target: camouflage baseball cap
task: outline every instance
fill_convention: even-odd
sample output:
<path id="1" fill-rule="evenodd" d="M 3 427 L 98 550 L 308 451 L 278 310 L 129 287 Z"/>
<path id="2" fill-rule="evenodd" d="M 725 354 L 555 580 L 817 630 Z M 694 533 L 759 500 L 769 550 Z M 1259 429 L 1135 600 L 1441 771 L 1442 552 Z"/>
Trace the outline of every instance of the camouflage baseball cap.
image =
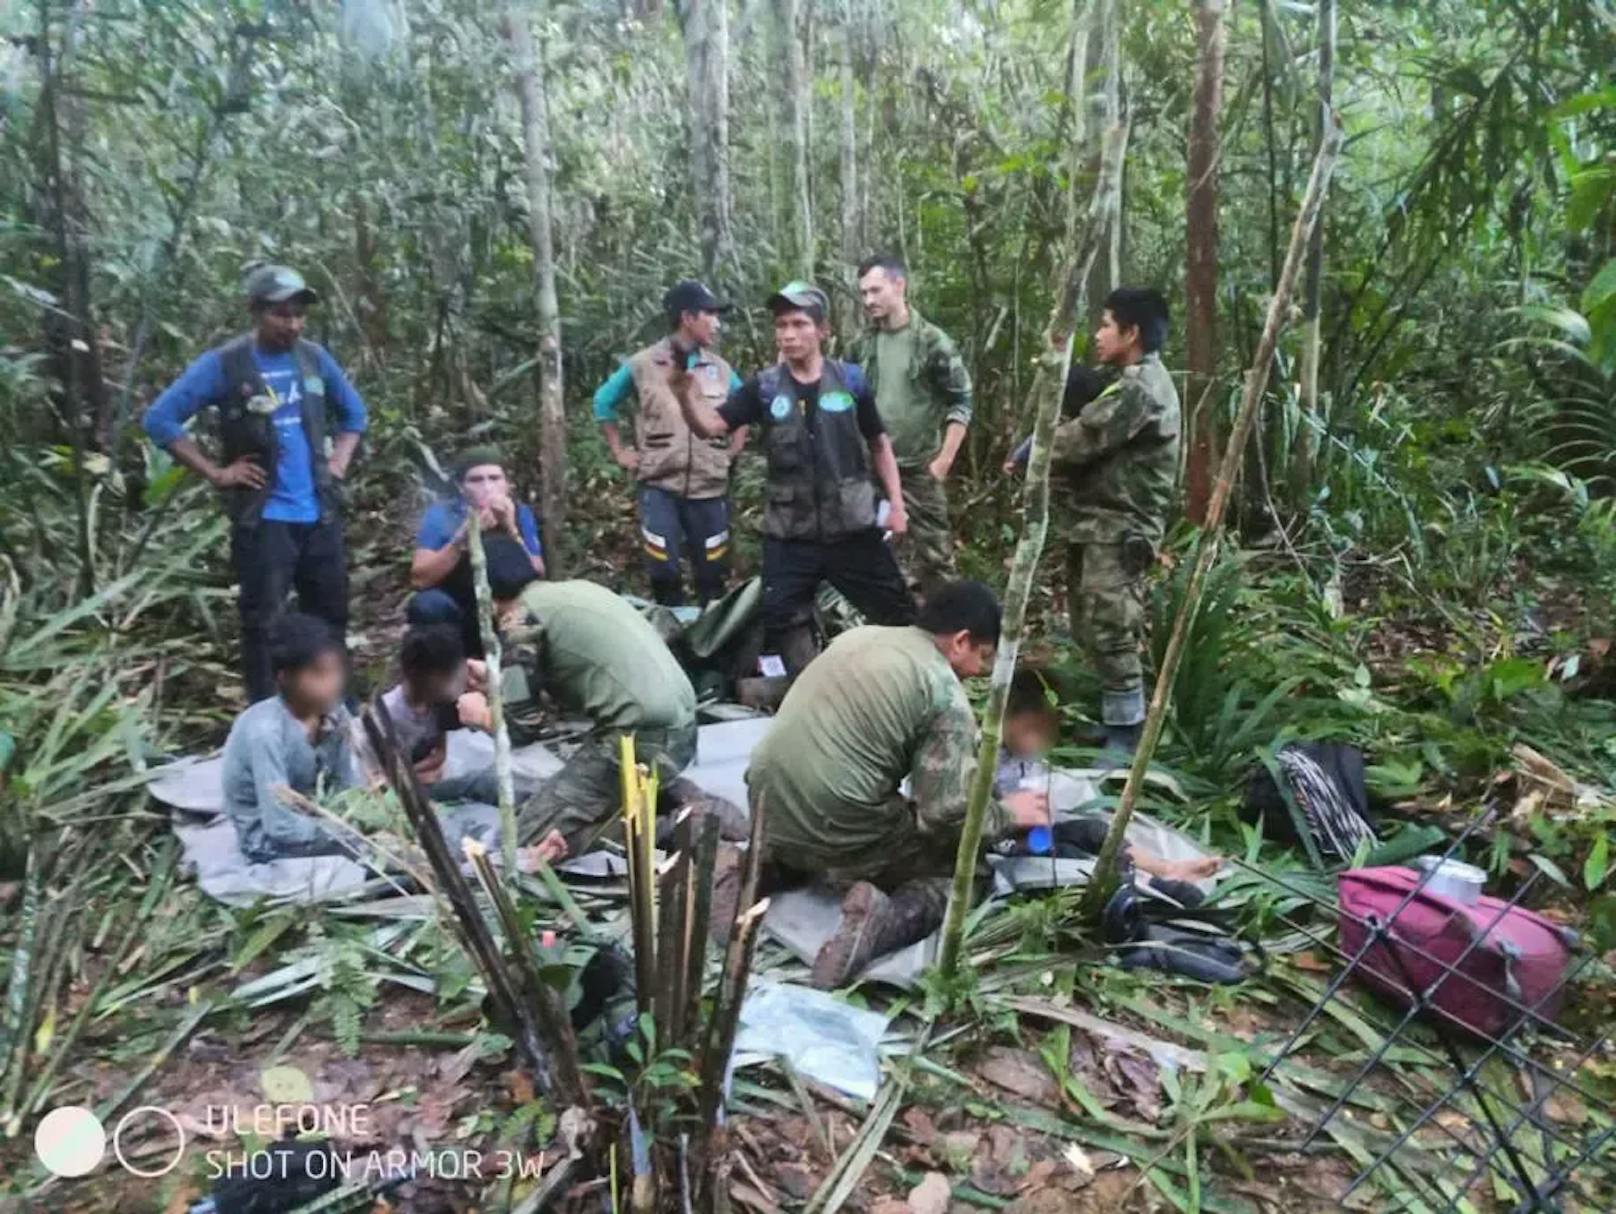
<path id="1" fill-rule="evenodd" d="M 829 303 L 827 294 L 815 285 L 801 280 L 792 280 L 767 299 L 766 306 L 773 312 L 796 309 L 804 310 L 822 320 L 829 314 Z"/>
<path id="2" fill-rule="evenodd" d="M 318 303 L 319 297 L 298 272 L 285 265 L 263 265 L 252 270 L 245 278 L 244 290 L 250 302 L 277 303 L 296 298 L 307 304 Z"/>

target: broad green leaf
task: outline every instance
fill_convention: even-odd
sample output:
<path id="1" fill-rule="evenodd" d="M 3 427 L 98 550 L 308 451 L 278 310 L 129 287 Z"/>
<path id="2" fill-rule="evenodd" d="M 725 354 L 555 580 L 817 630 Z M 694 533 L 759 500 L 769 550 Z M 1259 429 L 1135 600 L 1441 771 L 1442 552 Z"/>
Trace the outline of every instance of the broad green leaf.
<path id="1" fill-rule="evenodd" d="M 1590 314 L 1608 299 L 1616 295 L 1616 257 L 1606 263 L 1585 288 L 1581 298 L 1581 310 L 1586 315 Z"/>
<path id="2" fill-rule="evenodd" d="M 1604 881 L 1608 873 L 1610 838 L 1609 832 L 1601 831 L 1597 837 L 1586 859 L 1583 870 L 1584 886 L 1591 891 L 1597 889 Z"/>

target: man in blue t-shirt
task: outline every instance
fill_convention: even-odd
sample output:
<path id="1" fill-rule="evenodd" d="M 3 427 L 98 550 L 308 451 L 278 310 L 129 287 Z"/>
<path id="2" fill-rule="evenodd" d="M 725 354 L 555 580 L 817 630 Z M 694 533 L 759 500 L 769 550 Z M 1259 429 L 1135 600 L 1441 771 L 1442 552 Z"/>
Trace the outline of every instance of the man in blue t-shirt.
<path id="1" fill-rule="evenodd" d="M 270 264 L 253 269 L 244 283 L 253 330 L 199 357 L 148 409 L 143 420 L 148 435 L 182 464 L 218 487 L 233 521 L 231 555 L 239 585 L 244 677 L 250 702 L 275 694 L 267 639 L 269 626 L 284 610 L 288 594 L 295 589 L 300 611 L 327 621 L 341 640 L 347 620 L 347 583 L 340 489 L 367 423 L 365 405 L 329 352 L 302 337 L 307 308 L 319 298 L 294 269 Z M 186 423 L 207 406 L 218 409 L 222 459 L 216 463 L 187 432 Z M 327 451 L 330 414 L 337 420 Z"/>
<path id="2" fill-rule="evenodd" d="M 410 625 L 451 624 L 460 630 L 467 654 L 478 657 L 483 652 L 468 545 L 469 513 L 475 508 L 487 550 L 502 545 L 520 548 L 539 577 L 544 575 L 543 551 L 537 520 L 529 506 L 514 502 L 500 451 L 488 445 L 466 450 L 454 464 L 459 495 L 428 507 L 420 523 L 409 576 L 415 591 L 405 611 Z"/>

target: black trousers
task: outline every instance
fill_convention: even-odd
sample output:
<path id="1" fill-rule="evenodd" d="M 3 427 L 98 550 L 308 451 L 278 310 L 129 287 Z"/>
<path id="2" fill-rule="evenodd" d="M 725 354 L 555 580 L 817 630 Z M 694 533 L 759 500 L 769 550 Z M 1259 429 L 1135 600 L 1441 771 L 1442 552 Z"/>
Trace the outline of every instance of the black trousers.
<path id="1" fill-rule="evenodd" d="M 254 703 L 277 692 L 268 650 L 268 634 L 271 624 L 284 610 L 289 592 L 296 591 L 298 610 L 325 620 L 342 640 L 345 634 L 348 613 L 346 555 L 341 519 L 306 524 L 269 521 L 236 525 L 232 533 L 232 560 L 239 583 L 243 670 L 249 701 Z"/>
<path id="2" fill-rule="evenodd" d="M 791 631 L 802 627 L 811 619 L 815 595 L 821 581 L 827 581 L 873 624 L 900 625 L 913 623 L 917 609 L 891 548 L 874 527 L 826 541 L 785 540 L 765 537 L 763 547 L 763 584 L 762 613 L 765 635 L 764 652 L 781 653 L 786 647 L 785 638 Z"/>

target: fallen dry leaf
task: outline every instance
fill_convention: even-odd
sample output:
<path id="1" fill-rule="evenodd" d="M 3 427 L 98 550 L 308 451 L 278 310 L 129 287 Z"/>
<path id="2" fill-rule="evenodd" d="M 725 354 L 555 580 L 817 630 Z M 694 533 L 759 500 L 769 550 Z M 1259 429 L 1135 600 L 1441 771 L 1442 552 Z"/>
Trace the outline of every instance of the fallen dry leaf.
<path id="1" fill-rule="evenodd" d="M 1052 1107 L 1059 1103 L 1059 1088 L 1046 1063 L 1039 1057 L 1029 1051 L 1004 1047 L 992 1047 L 986 1051 L 984 1057 L 975 1067 L 976 1072 L 987 1081 L 1028 1101 Z"/>

